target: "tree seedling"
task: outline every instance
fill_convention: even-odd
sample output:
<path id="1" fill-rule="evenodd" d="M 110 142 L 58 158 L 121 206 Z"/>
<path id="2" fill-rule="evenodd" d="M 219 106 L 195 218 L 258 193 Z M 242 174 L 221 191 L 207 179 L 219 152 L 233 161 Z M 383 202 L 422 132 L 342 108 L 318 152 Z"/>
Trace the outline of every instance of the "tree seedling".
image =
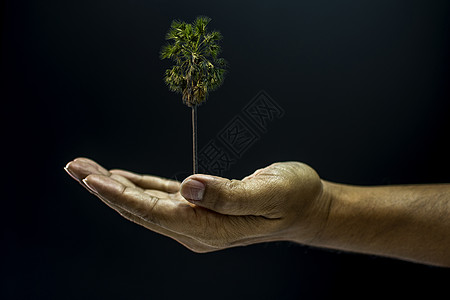
<path id="1" fill-rule="evenodd" d="M 166 35 L 166 39 L 170 42 L 163 46 L 160 53 L 160 59 L 170 59 L 175 63 L 171 68 L 166 70 L 164 80 L 171 91 L 182 94 L 182 102 L 192 109 L 193 164 L 193 174 L 198 173 L 197 142 L 197 107 L 205 102 L 210 92 L 214 91 L 223 83 L 227 62 L 222 58 L 217 57 L 221 53 L 221 48 L 218 43 L 222 38 L 221 33 L 217 31 L 207 32 L 207 26 L 212 19 L 205 16 L 199 16 L 192 24 L 177 20 L 172 21 L 170 28 Z"/>

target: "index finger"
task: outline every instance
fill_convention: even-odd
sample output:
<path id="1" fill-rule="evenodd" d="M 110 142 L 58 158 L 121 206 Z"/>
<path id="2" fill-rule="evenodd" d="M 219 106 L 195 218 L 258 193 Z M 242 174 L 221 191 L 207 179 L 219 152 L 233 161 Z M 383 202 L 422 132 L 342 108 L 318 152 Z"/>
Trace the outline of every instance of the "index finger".
<path id="1" fill-rule="evenodd" d="M 131 213 L 149 222 L 170 230 L 179 229 L 178 227 L 180 220 L 174 222 L 177 217 L 183 219 L 180 209 L 187 208 L 192 206 L 186 201 L 176 201 L 168 198 L 156 197 L 148 194 L 137 188 L 126 186 L 119 182 L 114 180 L 107 176 L 96 174 L 90 174 L 83 181 L 88 187 L 101 196 L 105 198 L 114 205 Z"/>

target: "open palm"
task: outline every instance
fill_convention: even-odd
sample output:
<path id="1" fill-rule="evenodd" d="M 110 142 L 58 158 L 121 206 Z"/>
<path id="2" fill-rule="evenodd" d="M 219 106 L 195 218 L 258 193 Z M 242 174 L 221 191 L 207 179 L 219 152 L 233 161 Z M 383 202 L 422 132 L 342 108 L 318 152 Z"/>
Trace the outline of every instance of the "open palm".
<path id="1" fill-rule="evenodd" d="M 212 209 L 193 204 L 180 194 L 181 182 L 148 175 L 140 175 L 132 172 L 121 170 L 107 170 L 92 160 L 85 158 L 78 158 L 66 165 L 66 171 L 83 186 L 124 217 L 155 232 L 171 237 L 195 252 L 207 252 L 240 245 L 244 245 L 280 239 L 278 233 L 289 218 L 275 208 L 277 200 L 268 194 L 271 189 L 274 195 L 274 186 L 279 186 L 281 176 L 274 177 L 274 170 L 278 172 L 279 166 L 274 165 L 259 170 L 242 180 L 226 180 L 227 184 L 238 186 L 246 181 L 247 191 L 234 188 L 235 192 L 228 192 L 226 196 L 219 191 L 209 190 L 209 197 L 217 199 L 229 199 L 221 204 L 219 200 Z M 266 199 L 260 196 L 266 195 Z"/>

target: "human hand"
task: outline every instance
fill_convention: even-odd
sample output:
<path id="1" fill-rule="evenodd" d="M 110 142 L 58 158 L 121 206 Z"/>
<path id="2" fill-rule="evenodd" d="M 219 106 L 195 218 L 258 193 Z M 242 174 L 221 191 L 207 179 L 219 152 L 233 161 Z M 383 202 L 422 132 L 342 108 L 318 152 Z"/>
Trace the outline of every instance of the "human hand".
<path id="1" fill-rule="evenodd" d="M 208 252 L 236 246 L 272 241 L 288 240 L 307 244 L 311 244 L 323 228 L 328 214 L 329 204 L 328 197 L 324 197 L 322 182 L 314 170 L 304 164 L 297 162 L 288 162 L 276 163 L 257 171 L 241 180 L 230 180 L 215 176 L 199 174 L 191 175 L 182 182 L 146 175 L 142 175 L 122 170 L 107 170 L 92 160 L 85 158 L 77 158 L 66 165 L 65 170 L 83 186 L 124 217 L 155 232 L 171 237 L 195 252 Z"/>

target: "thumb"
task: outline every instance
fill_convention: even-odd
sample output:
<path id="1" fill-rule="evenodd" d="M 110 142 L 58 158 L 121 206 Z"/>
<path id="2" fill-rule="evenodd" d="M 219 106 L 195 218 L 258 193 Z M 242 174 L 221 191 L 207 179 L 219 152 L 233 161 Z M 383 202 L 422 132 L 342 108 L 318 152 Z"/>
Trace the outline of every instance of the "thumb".
<path id="1" fill-rule="evenodd" d="M 261 184 L 258 188 L 255 181 L 249 180 L 242 181 L 240 180 L 231 180 L 224 178 L 208 175 L 196 174 L 190 176 L 183 181 L 181 185 L 180 192 L 183 197 L 190 202 L 196 205 L 207 208 L 222 214 L 233 215 L 260 215 L 261 207 L 261 201 L 259 201 L 260 190 Z"/>

